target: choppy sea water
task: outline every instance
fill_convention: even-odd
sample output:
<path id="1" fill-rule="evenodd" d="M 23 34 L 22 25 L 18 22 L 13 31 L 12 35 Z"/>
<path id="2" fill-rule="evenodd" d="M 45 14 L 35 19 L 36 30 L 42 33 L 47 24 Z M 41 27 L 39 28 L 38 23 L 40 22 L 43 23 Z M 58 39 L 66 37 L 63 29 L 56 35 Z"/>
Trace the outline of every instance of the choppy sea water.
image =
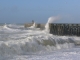
<path id="1" fill-rule="evenodd" d="M 24 25 L 14 24 L 2 24 L 4 25 L 0 25 L 0 60 L 79 60 L 80 58 L 80 49 L 79 45 L 76 44 L 76 41 L 80 41 L 80 37 L 74 36 L 59 36 L 50 34 L 45 30 L 47 29 L 42 30 L 39 28 L 35 28 L 35 25 L 34 25 L 30 27 L 24 28 Z"/>

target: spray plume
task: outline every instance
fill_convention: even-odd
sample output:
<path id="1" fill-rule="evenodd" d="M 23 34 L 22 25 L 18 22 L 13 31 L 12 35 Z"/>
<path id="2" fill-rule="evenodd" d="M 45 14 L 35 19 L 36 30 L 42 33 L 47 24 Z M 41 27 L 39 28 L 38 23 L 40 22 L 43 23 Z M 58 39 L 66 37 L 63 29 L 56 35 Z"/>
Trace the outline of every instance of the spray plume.
<path id="1" fill-rule="evenodd" d="M 48 22 L 46 23 L 53 23 L 55 21 L 60 19 L 60 16 L 52 16 L 48 18 Z"/>
<path id="2" fill-rule="evenodd" d="M 45 26 L 45 29 L 48 33 L 49 31 L 49 23 L 53 23 L 55 21 L 60 19 L 60 16 L 52 16 L 48 18 L 48 21 Z"/>

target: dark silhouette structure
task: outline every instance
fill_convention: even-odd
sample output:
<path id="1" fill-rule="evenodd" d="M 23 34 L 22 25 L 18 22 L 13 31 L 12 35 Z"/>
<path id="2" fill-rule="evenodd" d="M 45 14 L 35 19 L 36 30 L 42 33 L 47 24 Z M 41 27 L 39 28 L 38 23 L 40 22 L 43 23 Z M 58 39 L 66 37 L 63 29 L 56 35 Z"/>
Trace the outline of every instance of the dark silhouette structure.
<path id="1" fill-rule="evenodd" d="M 34 24 L 34 20 L 32 20 L 32 24 Z"/>
<path id="2" fill-rule="evenodd" d="M 74 36 L 72 35 L 79 36 L 80 36 L 80 24 L 59 24 L 55 23 L 53 24 L 49 24 L 50 32 L 51 34 L 58 35 L 67 35 Z"/>

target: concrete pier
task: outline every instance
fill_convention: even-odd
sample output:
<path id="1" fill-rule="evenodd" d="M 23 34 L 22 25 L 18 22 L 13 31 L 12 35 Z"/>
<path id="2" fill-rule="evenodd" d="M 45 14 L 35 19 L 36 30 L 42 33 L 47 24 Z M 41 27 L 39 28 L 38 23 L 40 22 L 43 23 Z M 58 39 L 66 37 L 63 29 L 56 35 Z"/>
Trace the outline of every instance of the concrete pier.
<path id="1" fill-rule="evenodd" d="M 80 36 L 80 24 L 71 24 L 63 23 L 65 24 L 61 23 L 62 24 L 58 23 L 50 23 L 49 25 L 50 33 L 56 35 L 65 35 L 76 36 Z M 35 24 L 35 26 L 36 28 L 45 29 L 45 24 L 42 24 L 39 23 Z M 28 23 L 24 24 L 24 26 L 25 28 L 29 27 L 33 25 L 33 23 Z"/>
<path id="2" fill-rule="evenodd" d="M 36 23 L 35 26 L 37 28 L 44 29 L 45 28 L 45 24 Z M 30 27 L 34 24 L 32 23 L 28 23 L 24 24 L 24 26 L 25 28 Z"/>
<path id="3" fill-rule="evenodd" d="M 50 32 L 51 34 L 58 35 L 67 35 L 74 36 L 72 35 L 76 36 L 80 36 L 80 24 L 61 24 L 55 23 L 51 23 L 49 24 Z"/>

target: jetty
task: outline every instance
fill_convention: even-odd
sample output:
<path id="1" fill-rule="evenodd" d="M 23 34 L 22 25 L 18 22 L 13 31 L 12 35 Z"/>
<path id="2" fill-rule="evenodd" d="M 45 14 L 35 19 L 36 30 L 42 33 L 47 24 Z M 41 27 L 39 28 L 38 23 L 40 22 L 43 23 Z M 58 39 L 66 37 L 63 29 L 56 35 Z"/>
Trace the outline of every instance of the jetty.
<path id="1" fill-rule="evenodd" d="M 76 36 L 80 36 L 80 24 L 72 24 L 64 23 L 66 24 L 62 23 L 50 23 L 49 25 L 50 33 L 56 35 L 65 35 Z"/>
<path id="2" fill-rule="evenodd" d="M 40 28 L 42 31 L 45 27 L 45 24 L 37 23 L 35 25 L 36 28 Z M 34 24 L 32 23 L 25 23 L 24 26 L 25 28 L 30 27 Z"/>
<path id="3" fill-rule="evenodd" d="M 35 28 L 45 29 L 43 28 L 45 28 L 45 24 L 37 23 L 34 22 L 34 21 L 33 19 L 31 23 L 25 23 L 24 26 L 25 28 L 33 26 L 34 23 L 35 23 Z"/>
<path id="4" fill-rule="evenodd" d="M 80 36 L 80 24 L 76 24 L 74 23 L 75 24 L 71 23 L 49 23 L 49 25 L 50 33 L 56 35 L 65 35 L 76 36 Z M 35 23 L 35 26 L 36 28 L 45 29 L 45 24 L 37 23 Z M 25 29 L 26 28 L 32 26 L 34 24 L 34 20 L 32 20 L 32 23 L 28 23 L 24 24 Z"/>

